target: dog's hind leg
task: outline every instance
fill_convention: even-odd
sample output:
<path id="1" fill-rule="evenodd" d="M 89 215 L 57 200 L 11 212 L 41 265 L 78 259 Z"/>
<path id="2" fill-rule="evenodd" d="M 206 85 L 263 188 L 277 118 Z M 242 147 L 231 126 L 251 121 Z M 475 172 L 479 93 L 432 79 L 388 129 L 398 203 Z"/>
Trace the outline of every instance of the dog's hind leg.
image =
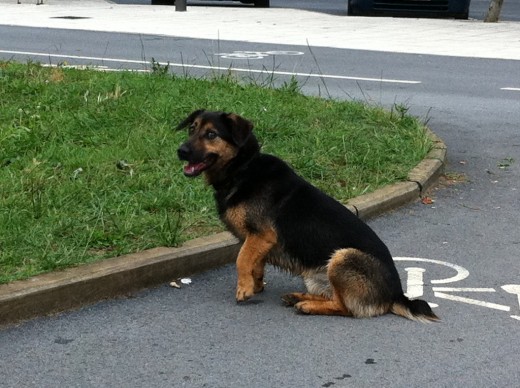
<path id="1" fill-rule="evenodd" d="M 300 312 L 305 314 L 324 315 L 333 315 L 352 316 L 352 313 L 346 309 L 339 298 L 334 295 L 332 299 L 325 296 L 308 293 L 291 293 L 283 296 L 282 299 L 287 306 L 293 306 Z"/>
<path id="2" fill-rule="evenodd" d="M 335 315 L 352 315 L 344 308 L 339 299 L 334 297 L 332 288 L 327 275 L 327 267 L 318 269 L 305 272 L 302 274 L 308 293 L 301 293 L 297 292 L 284 295 L 281 300 L 288 306 L 294 306 L 300 312 L 308 314 Z"/>
<path id="3" fill-rule="evenodd" d="M 329 262 L 327 271 L 330 283 L 334 291 L 334 300 L 353 316 L 358 318 L 382 315 L 388 313 L 393 303 L 394 294 L 396 293 L 392 286 L 392 275 L 385 266 L 374 257 L 356 249 L 348 248 L 350 249 L 340 249 L 333 254 Z"/>
<path id="4" fill-rule="evenodd" d="M 352 313 L 345 307 L 340 299 L 335 295 L 333 299 L 329 299 L 322 297 L 304 299 L 293 306 L 300 312 L 305 314 L 320 315 L 329 315 L 352 316 Z M 315 297 L 313 294 L 309 296 Z"/>
<path id="5" fill-rule="evenodd" d="M 286 305 L 291 307 L 302 301 L 322 301 L 322 302 L 331 300 L 328 298 L 323 296 L 307 293 L 302 293 L 296 292 L 294 293 L 290 293 L 283 296 L 282 295 L 282 300 Z"/>
<path id="6" fill-rule="evenodd" d="M 306 314 L 327 315 L 337 315 L 357 317 L 367 317 L 379 315 L 389 312 L 392 301 L 392 297 L 385 274 L 385 268 L 377 259 L 356 249 L 340 249 L 333 254 L 327 266 L 327 276 L 331 291 L 331 297 L 315 298 L 302 297 L 297 295 L 301 300 L 295 303 L 294 307 L 299 311 Z M 314 282 L 305 282 L 312 285 Z"/>
<path id="7" fill-rule="evenodd" d="M 339 297 L 335 293 L 330 281 L 328 271 L 328 267 L 323 267 L 313 270 L 305 271 L 302 275 L 305 285 L 308 291 L 307 293 L 298 293 L 298 292 L 287 294 L 282 297 L 283 302 L 288 306 L 294 306 L 300 312 L 305 314 L 326 315 L 335 315 L 352 316 L 352 314 L 344 305 Z"/>

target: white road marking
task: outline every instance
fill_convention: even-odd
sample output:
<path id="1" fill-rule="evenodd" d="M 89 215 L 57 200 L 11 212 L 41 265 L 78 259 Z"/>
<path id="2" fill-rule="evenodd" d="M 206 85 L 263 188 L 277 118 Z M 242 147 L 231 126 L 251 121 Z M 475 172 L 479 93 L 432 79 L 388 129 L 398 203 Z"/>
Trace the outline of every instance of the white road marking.
<path id="1" fill-rule="evenodd" d="M 416 267 L 408 267 L 404 269 L 407 273 L 407 290 L 405 294 L 408 298 L 417 298 L 422 296 L 424 292 L 423 289 L 424 284 L 423 279 L 423 274 L 425 271 L 425 269 Z"/>
<path id="2" fill-rule="evenodd" d="M 495 292 L 497 291 L 493 288 L 469 288 L 443 287 L 432 287 L 432 290 L 435 291 L 457 292 Z"/>
<path id="3" fill-rule="evenodd" d="M 509 311 L 512 309 L 508 306 L 502 305 L 473 299 L 464 297 L 447 294 L 440 292 L 434 292 L 434 296 L 439 298 L 466 303 L 480 306 L 498 310 L 505 311 Z"/>
<path id="4" fill-rule="evenodd" d="M 520 285 L 514 284 L 510 284 L 506 285 L 503 285 L 501 288 L 505 291 L 511 294 L 517 295 L 519 306 L 520 304 Z M 511 315 L 511 319 L 512 318 L 519 320 L 520 320 L 520 316 L 516 315 Z"/>
<path id="5" fill-rule="evenodd" d="M 414 299 L 423 296 L 424 292 L 424 287 L 423 274 L 426 270 L 424 268 L 416 267 L 408 267 L 404 269 L 407 273 L 407 289 L 404 294 L 409 298 Z M 432 309 L 438 307 L 438 304 L 430 302 L 427 302 Z"/>
<path id="6" fill-rule="evenodd" d="M 441 287 L 435 286 L 431 288 L 435 297 L 442 299 L 465 303 L 507 312 L 511 311 L 511 307 L 505 305 L 449 294 L 446 292 L 486 292 L 491 293 L 497 291 L 493 288 L 485 287 Z M 410 298 L 415 298 L 423 296 L 424 292 L 424 275 L 426 269 L 418 267 L 408 267 L 404 269 L 407 273 L 406 283 L 407 287 L 405 295 Z M 469 276 L 469 271 L 462 267 L 455 264 L 437 260 L 411 257 L 395 257 L 393 261 L 403 261 L 420 262 L 443 265 L 453 269 L 458 273 L 454 276 L 443 279 L 431 280 L 432 284 L 449 283 L 462 280 Z M 501 286 L 504 291 L 518 296 L 518 301 L 520 305 L 520 285 L 512 284 Z M 510 315 L 512 319 L 520 320 L 520 315 Z M 437 304 L 429 303 L 431 307 L 437 307 Z"/>
<path id="7" fill-rule="evenodd" d="M 269 74 L 295 76 L 314 78 L 333 79 L 345 80 L 362 81 L 385 83 L 410 84 L 420 84 L 422 81 L 393 79 L 360 77 L 311 73 L 291 72 L 260 69 L 248 69 L 244 68 L 228 67 L 205 65 L 197 65 L 182 63 L 172 63 L 158 62 L 160 65 L 174 67 L 211 70 L 233 71 L 238 72 L 261 74 Z M 29 52 L 19 51 L 0 50 L 0 53 L 16 55 L 23 55 L 48 58 L 73 59 L 108 62 L 113 62 L 144 65 L 150 65 L 150 61 L 114 58 L 98 57 L 72 55 Z"/>
<path id="8" fill-rule="evenodd" d="M 504 88 L 500 88 L 500 90 L 511 91 L 520 91 L 520 88 L 510 87 L 502 87 Z"/>
<path id="9" fill-rule="evenodd" d="M 268 56 L 277 56 L 284 55 L 291 56 L 300 55 L 304 55 L 304 52 L 296 51 L 268 51 L 264 52 L 254 51 L 235 51 L 231 53 L 215 53 L 214 55 L 222 58 L 229 59 L 262 59 Z"/>
<path id="10" fill-rule="evenodd" d="M 128 71 L 124 69 L 118 69 L 110 68 L 106 66 L 92 65 L 68 65 L 48 64 L 42 63 L 41 66 L 46 67 L 56 68 L 58 67 L 75 69 L 84 70 L 92 70 L 106 72 L 115 72 Z M 131 70 L 140 73 L 151 73 L 153 70 L 138 69 L 136 70 Z"/>
<path id="11" fill-rule="evenodd" d="M 394 257 L 393 260 L 396 261 L 404 261 L 423 262 L 442 265 L 453 269 L 458 273 L 454 276 L 449 278 L 435 280 L 431 280 L 431 284 L 438 284 L 449 283 L 459 281 L 464 279 L 469 276 L 469 271 L 462 267 L 458 265 L 438 260 L 421 258 L 407 257 Z"/>

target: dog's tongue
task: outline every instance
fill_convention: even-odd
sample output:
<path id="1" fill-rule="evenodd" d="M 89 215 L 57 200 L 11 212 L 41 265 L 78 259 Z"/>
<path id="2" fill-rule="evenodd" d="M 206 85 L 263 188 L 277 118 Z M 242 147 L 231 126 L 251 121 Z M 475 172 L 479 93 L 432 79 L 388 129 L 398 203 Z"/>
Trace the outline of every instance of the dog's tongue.
<path id="1" fill-rule="evenodd" d="M 184 174 L 188 176 L 195 176 L 201 173 L 205 166 L 205 163 L 195 163 L 193 164 L 188 164 L 184 166 Z"/>

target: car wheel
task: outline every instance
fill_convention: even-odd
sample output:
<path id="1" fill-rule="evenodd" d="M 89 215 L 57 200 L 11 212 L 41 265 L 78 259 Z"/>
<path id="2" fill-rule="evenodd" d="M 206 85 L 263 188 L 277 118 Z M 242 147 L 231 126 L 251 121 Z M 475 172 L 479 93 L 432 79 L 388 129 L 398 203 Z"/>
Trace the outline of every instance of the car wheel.
<path id="1" fill-rule="evenodd" d="M 456 15 L 455 18 L 456 19 L 460 19 L 467 20 L 469 17 L 469 10 L 465 12 L 466 13 Z"/>
<path id="2" fill-rule="evenodd" d="M 349 0 L 347 3 L 347 16 L 353 16 L 354 14 L 353 10 L 352 9 L 351 3 Z"/>
<path id="3" fill-rule="evenodd" d="M 270 6 L 270 0 L 254 0 L 254 6 L 260 8 L 269 8 Z"/>
<path id="4" fill-rule="evenodd" d="M 175 0 L 151 0 L 151 5 L 175 5 Z"/>

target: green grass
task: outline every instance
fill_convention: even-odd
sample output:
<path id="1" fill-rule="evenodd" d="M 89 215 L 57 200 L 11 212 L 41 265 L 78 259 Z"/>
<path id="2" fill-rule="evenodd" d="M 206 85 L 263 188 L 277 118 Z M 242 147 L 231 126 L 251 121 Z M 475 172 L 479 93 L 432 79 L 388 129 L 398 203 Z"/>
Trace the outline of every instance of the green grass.
<path id="1" fill-rule="evenodd" d="M 182 163 L 177 160 L 176 150 L 186 134 L 171 129 L 193 109 L 203 108 L 236 112 L 253 121 L 264 151 L 275 154 L 286 160 L 303 176 L 328 193 L 342 201 L 402 179 L 428 152 L 430 145 L 419 122 L 399 111 L 389 112 L 357 102 L 346 102 L 303 96 L 292 81 L 277 89 L 246 85 L 228 78 L 205 80 L 159 74 L 138 74 L 130 72 L 109 73 L 0 62 L 0 284 L 37 274 L 157 246 L 175 246 L 189 239 L 222 230 L 214 209 L 211 189 L 205 187 L 202 179 L 186 179 L 182 173 Z"/>

